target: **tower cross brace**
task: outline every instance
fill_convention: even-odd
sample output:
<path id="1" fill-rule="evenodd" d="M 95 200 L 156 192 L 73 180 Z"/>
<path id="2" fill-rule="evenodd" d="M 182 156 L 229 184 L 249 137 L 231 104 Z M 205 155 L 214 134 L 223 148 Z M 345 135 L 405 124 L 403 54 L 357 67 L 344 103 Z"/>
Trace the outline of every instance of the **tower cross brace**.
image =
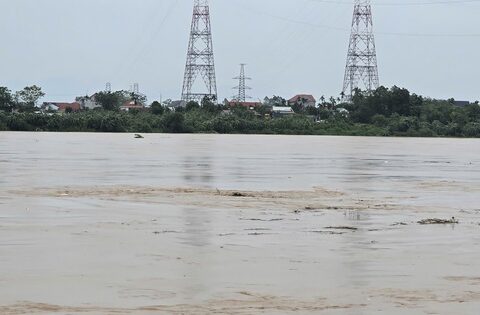
<path id="1" fill-rule="evenodd" d="M 234 80 L 238 80 L 239 82 L 238 86 L 234 87 L 235 90 L 238 90 L 238 94 L 233 98 L 238 102 L 245 102 L 247 98 L 251 98 L 250 97 L 246 95 L 246 90 L 252 89 L 246 85 L 246 81 L 252 79 L 250 78 L 245 76 L 245 68 L 246 64 L 240 64 L 240 74 L 239 76 L 234 78 Z"/>
<path id="2" fill-rule="evenodd" d="M 348 51 L 346 67 L 342 94 L 345 100 L 350 100 L 357 89 L 369 92 L 373 91 L 379 87 L 379 79 L 375 41 L 373 31 L 373 21 L 370 0 L 355 0 L 353 17 L 352 22 L 352 28 Z"/>
<path id="3" fill-rule="evenodd" d="M 191 28 L 190 37 L 188 47 L 182 92 L 182 100 L 187 101 L 195 101 L 200 102 L 206 97 L 212 100 L 217 100 L 217 91 L 215 69 L 214 57 L 209 5 L 207 0 L 194 0 L 194 4 Z M 201 84 L 196 84 L 196 80 L 202 80 Z"/>

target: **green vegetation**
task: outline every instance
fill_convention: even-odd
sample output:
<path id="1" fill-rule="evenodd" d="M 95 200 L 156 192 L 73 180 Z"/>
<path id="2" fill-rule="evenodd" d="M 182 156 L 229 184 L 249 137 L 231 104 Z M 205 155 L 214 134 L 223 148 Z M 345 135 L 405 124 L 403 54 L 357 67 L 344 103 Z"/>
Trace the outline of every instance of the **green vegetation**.
<path id="1" fill-rule="evenodd" d="M 478 102 L 461 107 L 456 106 L 453 99 L 442 101 L 424 98 L 415 94 L 411 94 L 408 90 L 395 87 L 388 89 L 381 87 L 369 95 L 357 91 L 352 103 L 344 106 L 351 113 L 349 120 L 353 123 L 369 124 L 384 129 L 385 135 L 431 137 L 438 136 L 461 137 L 480 137 L 480 107 Z"/>
<path id="2" fill-rule="evenodd" d="M 13 94 L 8 88 L 4 87 L 0 87 L 0 111 L 6 112 L 10 112 L 14 110 L 21 112 L 34 112 L 39 99 L 45 95 L 42 91 L 40 87 L 34 86 L 25 87 L 24 89 Z"/>
<path id="3" fill-rule="evenodd" d="M 142 111 L 123 112 L 118 110 L 120 103 L 129 97 L 125 92 L 97 93 L 97 102 L 103 105 L 100 109 L 59 114 L 35 112 L 35 105 L 42 92 L 37 87 L 23 90 L 22 95 L 17 92 L 14 96 L 7 88 L 0 88 L 0 130 L 25 131 L 67 131 L 151 133 L 217 133 L 317 135 L 391 136 L 408 136 L 431 137 L 443 136 L 454 137 L 480 137 L 480 107 L 478 103 L 459 107 L 455 106 L 453 100 L 441 101 L 424 98 L 397 87 L 389 89 L 382 87 L 370 94 L 358 91 L 354 96 L 351 103 L 340 103 L 338 99 L 331 98 L 328 102 L 322 96 L 319 108 L 305 108 L 295 107 L 295 115 L 281 116 L 271 115 L 271 105 L 286 105 L 281 97 L 266 98 L 264 104 L 255 110 L 250 110 L 239 106 L 232 108 L 215 104 L 209 100 L 204 100 L 201 105 L 191 101 L 185 108 L 179 108 L 174 111 L 157 102 Z"/>
<path id="4" fill-rule="evenodd" d="M 123 104 L 127 101 L 131 101 L 136 104 L 142 104 L 146 102 L 146 97 L 142 95 L 136 93 L 124 91 L 106 92 L 102 91 L 95 94 L 95 100 L 104 110 L 109 111 L 118 111 L 122 104 Z"/>

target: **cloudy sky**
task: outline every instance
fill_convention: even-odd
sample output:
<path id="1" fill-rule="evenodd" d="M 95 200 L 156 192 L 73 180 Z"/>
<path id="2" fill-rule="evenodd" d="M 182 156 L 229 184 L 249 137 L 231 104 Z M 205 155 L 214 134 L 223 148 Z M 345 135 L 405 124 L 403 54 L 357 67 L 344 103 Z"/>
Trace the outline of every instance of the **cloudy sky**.
<path id="1" fill-rule="evenodd" d="M 128 89 L 132 83 L 138 82 L 151 101 L 161 97 L 176 99 L 180 98 L 191 17 L 193 0 L 5 0 L 0 2 L 0 33 L 3 41 L 0 50 L 0 85 L 16 90 L 31 84 L 40 85 L 46 91 L 48 101 L 70 101 L 75 96 L 102 90 L 107 82 L 111 82 L 113 89 Z M 341 90 L 353 8 L 351 0 L 210 0 L 219 95 L 221 99 L 233 96 L 234 77 L 239 73 L 239 63 L 247 63 L 247 74 L 252 77 L 250 94 L 255 100 L 273 94 L 288 97 L 298 93 L 311 93 L 318 97 L 339 94 Z M 397 85 L 430 97 L 480 100 L 480 31 L 479 27 L 480 1 L 440 0 L 372 0 L 381 84 L 388 86 Z"/>

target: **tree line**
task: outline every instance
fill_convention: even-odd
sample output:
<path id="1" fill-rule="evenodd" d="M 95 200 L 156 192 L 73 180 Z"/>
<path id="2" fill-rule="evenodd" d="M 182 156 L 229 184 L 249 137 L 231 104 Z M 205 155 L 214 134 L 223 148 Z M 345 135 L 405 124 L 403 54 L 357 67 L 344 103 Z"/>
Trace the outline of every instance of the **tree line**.
<path id="1" fill-rule="evenodd" d="M 35 112 L 35 104 L 40 94 L 37 89 L 29 89 L 8 96 L 7 88 L 0 88 L 0 130 L 25 131 L 51 131 L 124 132 L 147 133 L 153 132 L 166 133 L 220 133 L 277 134 L 334 135 L 380 136 L 457 137 L 480 137 L 480 106 L 476 103 L 460 107 L 455 105 L 454 100 L 436 100 L 413 94 L 406 89 L 396 87 L 388 88 L 382 87 L 370 93 L 357 91 L 350 102 L 344 104 L 338 99 L 331 98 L 327 100 L 322 98 L 317 107 L 292 106 L 296 115 L 281 116 L 277 117 L 272 114 L 272 106 L 287 106 L 286 100 L 277 96 L 265 99 L 262 105 L 253 110 L 239 106 L 220 105 L 209 99 L 204 99 L 201 103 L 189 102 L 186 106 L 173 109 L 165 103 L 154 102 L 144 110 L 120 111 L 119 106 L 124 99 L 133 96 L 122 92 L 101 92 L 96 95 L 101 108 L 94 110 L 56 114 Z M 16 113 L 11 113 L 15 107 L 20 108 Z"/>
<path id="2" fill-rule="evenodd" d="M 6 87 L 0 87 L 0 111 L 6 112 L 10 112 L 14 110 L 21 112 L 33 112 L 37 110 L 36 106 L 39 100 L 46 95 L 39 86 L 34 85 L 32 86 L 28 86 L 21 90 L 14 93 Z"/>

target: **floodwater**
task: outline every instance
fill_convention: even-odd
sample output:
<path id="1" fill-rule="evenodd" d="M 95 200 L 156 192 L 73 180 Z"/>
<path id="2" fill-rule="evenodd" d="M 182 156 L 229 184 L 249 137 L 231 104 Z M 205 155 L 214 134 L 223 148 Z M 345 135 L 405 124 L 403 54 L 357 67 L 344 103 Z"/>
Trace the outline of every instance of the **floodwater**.
<path id="1" fill-rule="evenodd" d="M 195 135 L 145 135 L 145 139 L 136 139 L 130 134 L 2 133 L 0 137 L 0 315 L 36 314 L 343 314 L 347 315 L 398 314 L 480 314 L 480 140 L 273 136 Z M 448 219 L 454 217 L 460 224 L 420 225 L 417 221 L 430 218 Z"/>

